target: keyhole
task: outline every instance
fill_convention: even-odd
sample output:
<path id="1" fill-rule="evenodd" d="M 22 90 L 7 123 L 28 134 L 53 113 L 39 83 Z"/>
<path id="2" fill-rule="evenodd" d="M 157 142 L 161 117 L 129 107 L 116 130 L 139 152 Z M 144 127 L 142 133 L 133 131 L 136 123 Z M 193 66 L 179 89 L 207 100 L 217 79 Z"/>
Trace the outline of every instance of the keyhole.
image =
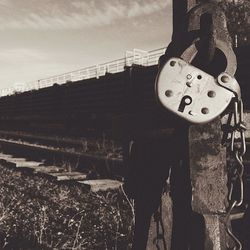
<path id="1" fill-rule="evenodd" d="M 192 102 L 192 98 L 190 96 L 186 95 L 187 96 L 183 96 L 183 97 L 178 108 L 178 111 L 183 112 L 184 112 L 185 107 L 191 104 Z"/>

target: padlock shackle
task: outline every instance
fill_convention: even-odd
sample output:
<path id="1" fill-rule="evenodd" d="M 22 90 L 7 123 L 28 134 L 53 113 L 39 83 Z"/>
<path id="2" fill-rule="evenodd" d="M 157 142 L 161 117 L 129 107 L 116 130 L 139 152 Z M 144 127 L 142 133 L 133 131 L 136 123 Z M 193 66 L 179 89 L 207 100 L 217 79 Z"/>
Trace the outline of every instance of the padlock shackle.
<path id="1" fill-rule="evenodd" d="M 215 45 L 215 47 L 219 49 L 225 56 L 227 61 L 227 65 L 225 71 L 227 73 L 232 76 L 234 76 L 236 72 L 237 68 L 237 59 L 235 54 L 232 48 L 228 46 L 226 42 L 220 40 L 216 40 Z M 198 52 L 197 45 L 197 44 L 200 40 L 201 39 L 196 39 L 182 54 L 180 57 L 185 61 L 191 64 Z"/>
<path id="2" fill-rule="evenodd" d="M 190 31 L 199 30 L 200 28 L 200 24 L 201 16 L 206 13 L 208 13 L 212 14 L 215 7 L 217 7 L 217 4 L 213 3 L 209 2 L 211 3 L 203 3 L 199 4 L 188 11 L 190 12 L 187 13 L 188 17 L 188 23 L 189 21 L 188 28 L 189 33 Z"/>
<path id="3" fill-rule="evenodd" d="M 232 76 L 234 76 L 236 72 L 237 68 L 237 59 L 235 54 L 231 46 L 229 47 L 224 41 L 220 40 L 216 40 L 215 43 L 216 48 L 220 49 L 223 53 L 225 56 L 227 60 L 227 65 L 225 71 L 228 74 Z"/>
<path id="4" fill-rule="evenodd" d="M 208 3 L 203 3 L 199 4 L 191 9 L 188 13 L 189 24 L 188 29 L 189 32 L 200 30 L 200 26 L 201 18 L 205 13 L 210 13 L 213 17 L 213 41 L 214 47 L 219 49 L 223 53 L 226 58 L 227 62 L 227 66 L 226 67 L 225 72 L 232 76 L 235 74 L 237 67 L 237 61 L 236 56 L 232 48 L 229 35 L 226 26 L 226 19 L 225 14 L 220 7 L 217 2 L 210 2 Z M 198 53 L 197 44 L 203 38 L 199 38 L 194 40 L 192 44 L 182 53 L 181 58 L 190 63 L 191 63 L 197 54 Z M 224 28 L 219 30 L 215 29 L 215 26 L 219 24 Z M 219 10 L 219 15 L 218 13 Z"/>

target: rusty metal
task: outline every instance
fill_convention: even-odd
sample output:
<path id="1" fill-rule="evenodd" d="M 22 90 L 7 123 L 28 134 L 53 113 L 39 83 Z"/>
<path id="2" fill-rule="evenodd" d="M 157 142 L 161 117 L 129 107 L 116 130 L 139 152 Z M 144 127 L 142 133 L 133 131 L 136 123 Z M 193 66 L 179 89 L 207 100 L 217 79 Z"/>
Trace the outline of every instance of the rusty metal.
<path id="1" fill-rule="evenodd" d="M 234 201 L 230 206 L 228 210 L 228 212 L 225 219 L 226 230 L 229 236 L 233 239 L 236 244 L 237 250 L 241 250 L 242 249 L 242 245 L 240 241 L 238 239 L 233 233 L 231 229 L 231 223 L 230 216 L 233 210 L 236 206 L 237 201 Z M 229 244 L 227 247 L 229 248 Z M 235 250 L 235 248 L 233 249 Z"/>
<path id="2" fill-rule="evenodd" d="M 224 12 L 220 6 L 216 3 L 203 3 L 196 6 L 188 12 L 188 17 L 189 23 L 188 30 L 189 32 L 198 31 L 200 30 L 200 21 L 203 14 L 209 13 L 212 17 L 212 35 L 211 39 L 214 41 L 210 42 L 217 48 L 222 51 L 225 56 L 227 60 L 227 66 L 225 72 L 232 76 L 236 73 L 237 65 L 236 57 L 231 45 L 231 40 L 227 28 L 226 17 Z M 203 38 L 199 37 L 194 40 L 190 47 L 185 50 L 181 56 L 185 61 L 190 62 L 192 61 L 198 52 L 197 45 Z"/>
<path id="3" fill-rule="evenodd" d="M 237 250 L 243 249 L 241 243 L 233 233 L 231 229 L 230 220 L 230 216 L 234 207 L 238 207 L 242 205 L 244 196 L 244 192 L 243 177 L 244 170 L 243 157 L 246 152 L 246 147 L 245 134 L 246 126 L 243 119 L 243 104 L 242 100 L 237 98 L 237 95 L 234 100 L 234 108 L 233 113 L 229 114 L 227 122 L 224 126 L 224 133 L 223 137 L 224 143 L 228 140 L 230 141 L 230 150 L 236 161 L 236 163 L 233 169 L 231 169 L 232 175 L 229 181 L 230 185 L 228 198 L 230 205 L 228 211 L 226 215 L 225 222 L 226 229 L 229 235 L 234 241 L 236 245 Z"/>

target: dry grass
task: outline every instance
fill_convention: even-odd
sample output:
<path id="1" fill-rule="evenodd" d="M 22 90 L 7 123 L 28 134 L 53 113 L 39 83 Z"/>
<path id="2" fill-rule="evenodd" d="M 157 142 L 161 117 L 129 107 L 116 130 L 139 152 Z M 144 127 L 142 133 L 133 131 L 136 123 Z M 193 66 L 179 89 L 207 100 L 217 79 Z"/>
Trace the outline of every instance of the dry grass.
<path id="1" fill-rule="evenodd" d="M 133 204 L 125 197 L 123 192 L 91 193 L 82 189 L 82 187 L 71 184 L 59 184 L 38 176 L 31 176 L 27 174 L 23 174 L 4 168 L 0 166 L 0 173 L 1 177 L 0 182 L 0 248 L 3 249 L 76 249 L 109 249 L 107 250 L 117 249 L 121 250 L 130 249 L 133 223 Z"/>

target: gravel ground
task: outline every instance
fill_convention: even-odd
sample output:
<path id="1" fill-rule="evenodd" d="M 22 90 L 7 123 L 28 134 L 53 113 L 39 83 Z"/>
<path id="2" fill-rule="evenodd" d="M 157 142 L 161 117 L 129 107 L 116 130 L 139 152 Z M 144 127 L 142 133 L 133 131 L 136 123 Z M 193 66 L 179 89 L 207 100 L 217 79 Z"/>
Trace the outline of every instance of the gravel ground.
<path id="1" fill-rule="evenodd" d="M 131 248 L 133 218 L 132 207 L 122 192 L 116 192 L 112 191 L 103 193 L 91 193 L 82 187 L 72 183 L 64 184 L 58 183 L 39 176 L 19 172 L 0 166 L 0 249 L 85 249 L 89 250 L 94 249 L 123 250 Z"/>

